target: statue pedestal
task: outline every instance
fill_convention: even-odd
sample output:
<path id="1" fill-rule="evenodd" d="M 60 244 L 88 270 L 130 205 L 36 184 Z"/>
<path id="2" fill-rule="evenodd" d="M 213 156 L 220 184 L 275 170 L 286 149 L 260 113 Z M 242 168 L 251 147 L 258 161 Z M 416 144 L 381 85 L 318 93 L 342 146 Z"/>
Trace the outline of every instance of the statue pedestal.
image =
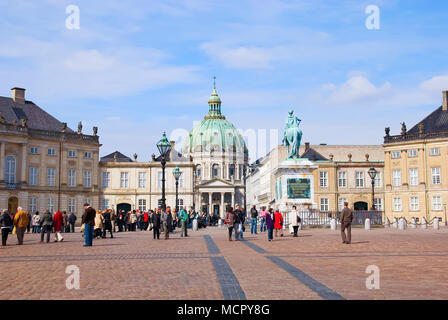
<path id="1" fill-rule="evenodd" d="M 293 205 L 296 205 L 298 210 L 310 208 L 317 208 L 317 205 L 314 200 L 314 184 L 313 171 L 319 167 L 307 158 L 301 158 L 299 159 L 287 159 L 281 162 L 274 173 L 275 177 L 275 206 L 278 207 L 286 208 L 287 211 L 291 210 Z"/>

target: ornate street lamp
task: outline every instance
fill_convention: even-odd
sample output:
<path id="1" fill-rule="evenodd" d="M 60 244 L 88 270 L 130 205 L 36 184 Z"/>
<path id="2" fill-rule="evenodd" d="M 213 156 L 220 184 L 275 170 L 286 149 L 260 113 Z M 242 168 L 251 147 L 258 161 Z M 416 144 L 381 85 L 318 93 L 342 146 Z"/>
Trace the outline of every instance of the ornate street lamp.
<path id="1" fill-rule="evenodd" d="M 375 181 L 374 181 L 377 174 L 377 170 L 375 168 L 371 167 L 368 171 L 368 173 L 371 179 L 372 187 L 372 210 L 375 210 L 374 197 L 374 191 Z"/>
<path id="2" fill-rule="evenodd" d="M 165 173 L 166 157 L 168 154 L 170 150 L 171 145 L 166 136 L 165 131 L 160 141 L 157 143 L 157 147 L 161 156 L 162 174 L 162 194 L 161 205 L 161 209 L 164 210 L 166 209 L 165 188 Z"/>
<path id="3" fill-rule="evenodd" d="M 178 204 L 178 191 L 179 179 L 181 176 L 183 172 L 180 170 L 178 166 L 176 166 L 176 167 L 173 171 L 173 175 L 175 179 L 176 183 L 176 207 L 177 211 L 179 211 Z"/>

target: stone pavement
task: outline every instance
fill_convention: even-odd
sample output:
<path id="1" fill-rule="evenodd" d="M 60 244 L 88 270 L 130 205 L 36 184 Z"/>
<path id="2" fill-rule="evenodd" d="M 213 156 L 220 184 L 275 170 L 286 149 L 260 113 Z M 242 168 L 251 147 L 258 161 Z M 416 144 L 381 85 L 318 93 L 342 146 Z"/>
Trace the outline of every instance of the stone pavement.
<path id="1" fill-rule="evenodd" d="M 227 230 L 212 227 L 194 232 L 190 230 L 188 238 L 181 238 L 177 229 L 169 240 L 153 240 L 151 232 L 136 232 L 116 233 L 114 238 L 94 240 L 94 247 L 83 247 L 80 233 L 64 234 L 64 243 L 40 243 L 39 235 L 25 234 L 24 246 L 18 246 L 16 236 L 10 235 L 7 247 L 0 247 L 0 299 L 191 299 L 195 300 L 216 299 L 448 299 L 448 227 L 438 230 L 406 229 L 375 229 L 368 231 L 356 228 L 352 230 L 352 245 L 341 244 L 340 230 L 318 229 L 306 229 L 301 231 L 298 239 L 286 233 L 284 237 L 268 242 L 266 233 L 255 235 L 245 232 L 245 241 L 227 241 Z M 66 288 L 66 267 L 76 265 L 80 271 L 80 290 Z M 369 275 L 365 269 L 372 264 L 379 268 L 380 289 L 366 289 L 366 280 Z"/>

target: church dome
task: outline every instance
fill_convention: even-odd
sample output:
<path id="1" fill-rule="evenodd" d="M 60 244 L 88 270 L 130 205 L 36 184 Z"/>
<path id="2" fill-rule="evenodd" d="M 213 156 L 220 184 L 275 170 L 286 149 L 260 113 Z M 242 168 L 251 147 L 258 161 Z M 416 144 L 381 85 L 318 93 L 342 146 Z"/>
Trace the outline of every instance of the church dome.
<path id="1" fill-rule="evenodd" d="M 187 137 L 185 145 L 184 152 L 191 153 L 205 151 L 228 152 L 247 153 L 247 149 L 243 137 L 233 124 L 227 121 L 221 113 L 221 100 L 216 91 L 216 87 L 214 87 L 213 91 L 208 101 L 209 111 L 200 124 L 197 125 L 192 129 Z"/>

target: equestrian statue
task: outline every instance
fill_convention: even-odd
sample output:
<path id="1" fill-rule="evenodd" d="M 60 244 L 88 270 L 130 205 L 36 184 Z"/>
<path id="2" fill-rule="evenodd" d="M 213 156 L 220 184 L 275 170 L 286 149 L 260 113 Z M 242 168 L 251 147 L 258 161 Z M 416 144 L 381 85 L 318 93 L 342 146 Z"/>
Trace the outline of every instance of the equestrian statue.
<path id="1" fill-rule="evenodd" d="M 294 111 L 290 109 L 289 114 L 286 122 L 284 132 L 284 136 L 282 142 L 283 145 L 286 145 L 288 152 L 288 159 L 300 159 L 299 153 L 299 149 L 301 141 L 302 135 L 302 131 L 298 128 L 301 121 L 299 118 L 293 115 Z"/>

